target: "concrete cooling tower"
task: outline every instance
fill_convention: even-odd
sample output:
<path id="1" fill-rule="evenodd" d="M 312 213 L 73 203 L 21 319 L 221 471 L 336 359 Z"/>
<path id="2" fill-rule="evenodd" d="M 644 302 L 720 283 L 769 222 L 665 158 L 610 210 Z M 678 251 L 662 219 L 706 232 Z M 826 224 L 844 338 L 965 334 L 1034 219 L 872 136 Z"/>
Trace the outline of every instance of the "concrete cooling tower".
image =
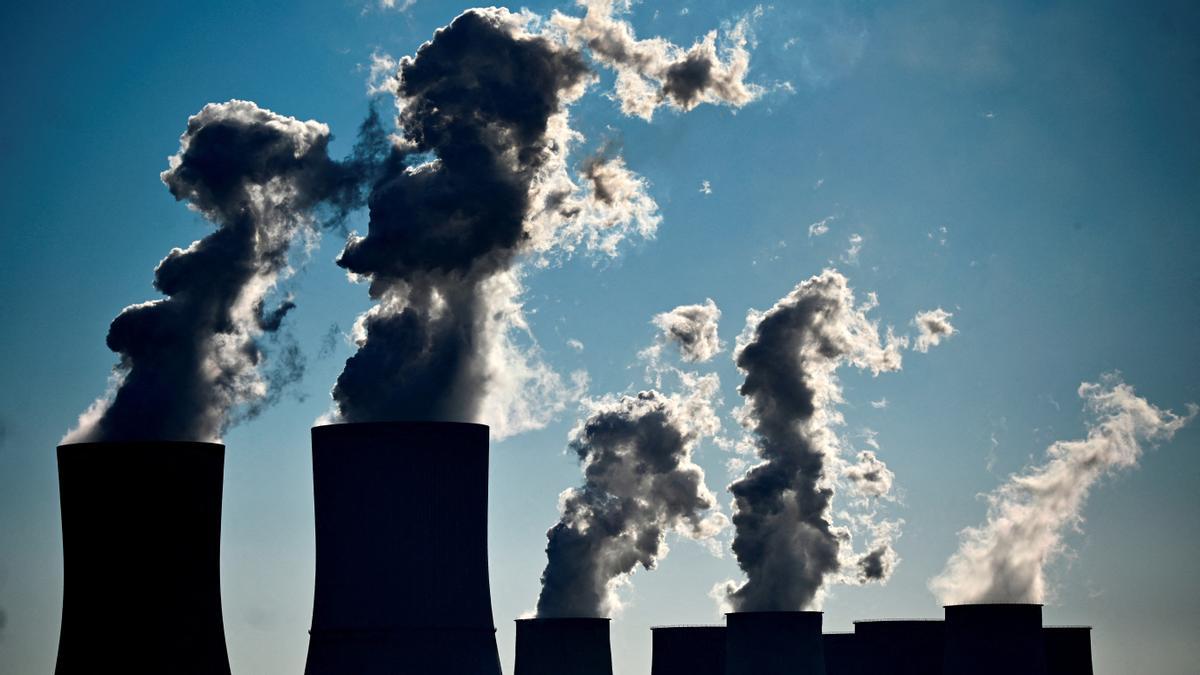
<path id="1" fill-rule="evenodd" d="M 1091 627 L 1062 626 L 1060 627 L 1044 627 L 1043 632 L 1045 643 L 1047 670 L 1048 675 L 1093 675 L 1091 651 Z"/>
<path id="2" fill-rule="evenodd" d="M 402 673 L 414 675 L 500 675 L 488 577 L 487 534 L 488 427 L 476 424 L 431 422 L 392 422 L 327 425 L 312 428 L 316 554 L 316 578 L 306 675 L 376 675 Z"/>
<path id="3" fill-rule="evenodd" d="M 230 671 L 223 626 L 220 589 L 220 538 L 224 445 L 186 442 L 104 442 L 62 445 L 57 450 L 58 459 L 64 562 L 63 612 L 55 675 L 108 672 L 137 675 L 228 675 Z"/>
<path id="4" fill-rule="evenodd" d="M 825 669 L 822 629 L 822 613 L 807 611 L 767 611 L 763 612 L 735 612 L 726 614 L 726 675 L 824 675 Z"/>
<path id="5" fill-rule="evenodd" d="M 533 618 L 516 620 L 515 675 L 612 675 L 612 667 L 609 632 L 610 619 L 605 618 Z"/>
<path id="6" fill-rule="evenodd" d="M 888 673 L 892 675 L 940 675 L 942 671 L 945 645 L 944 638 L 944 622 L 940 620 L 873 620 L 875 621 L 855 621 L 855 633 L 860 653 L 862 673 Z"/>
<path id="7" fill-rule="evenodd" d="M 1042 606 L 1038 604 L 967 604 L 945 606 L 945 642 L 943 671 L 945 675 L 1046 675 L 1046 653 L 1042 627 Z"/>
<path id="8" fill-rule="evenodd" d="M 652 660 L 651 675 L 723 675 L 725 671 L 726 630 L 724 626 L 663 626 L 652 628 Z"/>
<path id="9" fill-rule="evenodd" d="M 859 675 L 859 656 L 857 642 L 855 634 L 850 632 L 838 632 L 823 634 L 823 648 L 825 661 L 826 675 Z"/>

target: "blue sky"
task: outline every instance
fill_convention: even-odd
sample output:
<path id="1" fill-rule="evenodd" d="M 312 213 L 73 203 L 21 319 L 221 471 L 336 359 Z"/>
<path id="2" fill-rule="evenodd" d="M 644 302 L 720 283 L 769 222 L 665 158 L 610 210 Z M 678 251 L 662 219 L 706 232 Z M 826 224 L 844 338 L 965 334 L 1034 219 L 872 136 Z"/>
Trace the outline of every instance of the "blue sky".
<path id="1" fill-rule="evenodd" d="M 1186 2 L 918 2 L 780 3 L 756 23 L 750 79 L 769 91 L 739 111 L 706 105 L 684 114 L 662 109 L 650 124 L 618 113 L 607 74 L 571 112 L 591 148 L 607 137 L 620 142 L 628 166 L 648 179 L 663 218 L 656 239 L 629 246 L 616 261 L 575 260 L 527 275 L 526 311 L 547 361 L 560 372 L 587 369 L 595 396 L 642 386 L 636 353 L 653 340 L 652 315 L 710 297 L 722 308 L 721 338 L 732 345 L 750 308 L 767 309 L 798 282 L 833 264 L 859 292 L 879 294 L 876 318 L 905 332 L 915 311 L 941 306 L 953 312 L 959 334 L 927 354 L 906 353 L 903 371 L 878 376 L 844 372 L 846 435 L 874 431 L 903 498 L 892 512 L 905 520 L 898 571 L 885 587 L 834 587 L 824 606 L 827 629 L 846 629 L 858 618 L 940 615 L 927 583 L 955 549 L 959 529 L 982 522 L 986 505 L 978 496 L 1039 457 L 1051 442 L 1085 433 L 1077 386 L 1116 369 L 1153 404 L 1179 411 L 1200 397 L 1195 346 L 1200 327 L 1200 47 L 1200 11 Z M 403 12 L 355 3 L 151 3 L 119 14 L 104 6 L 6 6 L 1 21 L 8 93 L 0 103 L 0 350 L 0 609 L 0 673 L 48 672 L 54 662 L 63 575 L 53 446 L 103 388 L 114 359 L 103 343 L 108 323 L 125 305 L 153 298 L 151 270 L 167 251 L 207 234 L 210 226 L 173 199 L 158 179 L 189 117 L 208 102 L 242 97 L 283 114 L 326 122 L 335 134 L 334 155 L 346 153 L 367 107 L 366 67 L 374 50 L 406 55 L 467 6 L 421 0 Z M 333 232 L 290 285 L 301 304 L 290 319 L 310 361 L 305 378 L 277 407 L 228 433 L 222 559 L 226 630 L 235 672 L 286 673 L 302 669 L 311 608 L 312 536 L 308 427 L 329 405 L 328 391 L 350 349 L 344 343 L 324 359 L 317 352 L 332 323 L 347 331 L 369 300 L 332 262 L 344 241 Z M 1193 635 L 1200 616 L 1197 432 L 1191 426 L 1091 495 L 1082 532 L 1067 535 L 1071 553 L 1053 567 L 1048 622 L 1093 624 L 1097 673 L 1188 673 L 1200 656 Z M 569 409 L 544 428 L 493 444 L 490 523 L 493 603 L 503 662 L 511 668 L 512 619 L 533 607 L 558 493 L 579 481 L 578 466 L 562 450 L 579 413 Z M 730 554 L 718 559 L 693 542 L 678 541 L 656 571 L 637 573 L 612 632 L 618 673 L 648 671 L 651 624 L 716 621 L 710 586 L 739 573 Z M 754 8 L 745 2 L 638 3 L 630 17 L 640 36 L 660 34 L 682 45 Z M 707 442 L 696 456 L 725 505 L 729 454 Z M 726 351 L 714 361 L 728 413 L 737 402 L 738 375 Z M 843 262 L 853 233 L 863 237 L 857 260 Z M 575 11 L 566 4 L 532 3 L 533 12 Z M 810 238 L 809 226 L 828 217 L 829 232 Z"/>

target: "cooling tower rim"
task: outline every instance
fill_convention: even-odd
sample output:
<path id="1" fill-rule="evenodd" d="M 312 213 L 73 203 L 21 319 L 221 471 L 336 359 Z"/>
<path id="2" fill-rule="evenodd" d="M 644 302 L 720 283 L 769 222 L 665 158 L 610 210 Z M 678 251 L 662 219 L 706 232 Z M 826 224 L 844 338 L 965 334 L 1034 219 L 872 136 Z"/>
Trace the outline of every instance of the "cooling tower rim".
<path id="1" fill-rule="evenodd" d="M 851 622 L 854 624 L 921 624 L 944 623 L 944 619 L 930 618 L 878 618 L 876 619 L 871 619 L 855 620 Z"/>
<path id="2" fill-rule="evenodd" d="M 725 615 L 727 618 L 731 616 L 772 616 L 823 615 L 823 611 L 807 610 L 764 610 L 760 611 L 748 611 L 726 612 Z"/>
<path id="3" fill-rule="evenodd" d="M 826 631 L 821 634 L 824 636 L 854 636 L 857 634 L 853 631 Z"/>
<path id="4" fill-rule="evenodd" d="M 944 605 L 944 609 L 972 607 L 992 607 L 996 608 L 1005 607 L 1036 607 L 1040 608 L 1044 607 L 1044 603 L 1019 603 L 1013 602 L 1011 603 L 960 603 Z"/>
<path id="5" fill-rule="evenodd" d="M 60 451 L 68 451 L 93 449 L 94 450 L 110 449 L 119 447 L 131 450 L 142 450 L 170 448 L 182 449 L 189 448 L 200 450 L 223 450 L 227 447 L 223 443 L 185 440 L 143 439 L 135 439 L 131 440 L 95 441 L 74 442 L 61 444 L 56 447 Z"/>
<path id="6" fill-rule="evenodd" d="M 514 620 L 517 624 L 526 623 L 532 624 L 541 623 L 551 623 L 566 624 L 570 623 L 581 624 L 594 624 L 600 622 L 611 622 L 612 619 L 607 617 L 530 617 L 526 618 L 519 618 Z"/>
<path id="7" fill-rule="evenodd" d="M 665 625 L 650 626 L 650 631 L 665 630 L 703 630 L 722 631 L 726 629 L 725 625 L 717 624 L 669 624 Z"/>
<path id="8" fill-rule="evenodd" d="M 1086 630 L 1090 631 L 1094 629 L 1094 627 L 1089 625 L 1044 625 L 1043 630 L 1072 630 L 1070 631 Z"/>
<path id="9" fill-rule="evenodd" d="M 431 429 L 445 429 L 449 427 L 454 428 L 491 430 L 488 425 L 471 422 L 451 421 L 407 420 L 390 420 L 388 421 L 343 422 L 315 425 L 311 428 L 312 432 L 332 432 L 336 430 L 354 430 L 391 429 L 401 428 L 412 429 L 426 428 Z"/>

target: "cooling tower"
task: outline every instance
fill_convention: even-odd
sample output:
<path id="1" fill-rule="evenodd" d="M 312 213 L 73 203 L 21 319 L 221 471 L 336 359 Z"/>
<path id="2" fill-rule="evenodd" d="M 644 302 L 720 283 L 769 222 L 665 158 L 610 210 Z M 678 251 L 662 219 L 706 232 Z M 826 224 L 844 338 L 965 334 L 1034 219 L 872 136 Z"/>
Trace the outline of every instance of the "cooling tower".
<path id="1" fill-rule="evenodd" d="M 57 449 L 59 474 L 64 561 L 63 609 L 56 674 L 94 673 L 227 675 L 230 671 L 223 628 L 220 589 L 220 536 L 224 446 L 216 444 L 181 442 L 106 442 L 63 445 Z"/>
<path id="2" fill-rule="evenodd" d="M 860 667 L 864 673 L 889 673 L 893 675 L 939 675 L 942 671 L 945 645 L 944 640 L 944 622 L 940 620 L 873 620 L 875 621 L 855 621 L 855 633 L 860 650 Z"/>
<path id="3" fill-rule="evenodd" d="M 612 667 L 609 636 L 609 618 L 534 618 L 516 620 L 515 675 L 612 675 Z"/>
<path id="4" fill-rule="evenodd" d="M 1046 627 L 1043 631 L 1045 642 L 1047 669 L 1047 675 L 1093 675 L 1091 652 L 1090 627 Z"/>
<path id="5" fill-rule="evenodd" d="M 945 606 L 945 624 L 944 675 L 1010 675 L 1014 673 L 1025 675 L 1046 675 L 1045 649 L 1041 621 L 1042 606 L 1038 604 L 969 604 Z"/>
<path id="6" fill-rule="evenodd" d="M 500 675 L 490 595 L 487 552 L 488 427 L 474 424 L 433 422 L 330 424 L 312 428 L 316 554 L 314 608 L 305 675 L 367 675 L 403 673 L 418 675 Z"/>
<path id="7" fill-rule="evenodd" d="M 850 632 L 838 632 L 823 634 L 823 648 L 825 661 L 826 675 L 859 675 L 859 656 L 857 642 L 855 634 Z"/>
<path id="8" fill-rule="evenodd" d="M 726 614 L 726 675 L 823 675 L 825 671 L 822 632 L 822 613 L 806 611 L 769 611 L 765 612 L 736 612 Z"/>
<path id="9" fill-rule="evenodd" d="M 723 675 L 725 671 L 725 626 L 665 626 L 652 628 L 652 666 L 651 675 Z"/>

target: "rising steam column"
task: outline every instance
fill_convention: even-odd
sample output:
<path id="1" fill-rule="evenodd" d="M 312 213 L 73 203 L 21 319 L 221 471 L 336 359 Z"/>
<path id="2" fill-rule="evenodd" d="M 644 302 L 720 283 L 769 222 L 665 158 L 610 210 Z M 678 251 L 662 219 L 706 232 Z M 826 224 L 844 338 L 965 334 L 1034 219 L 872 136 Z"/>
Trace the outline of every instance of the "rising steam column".
<path id="1" fill-rule="evenodd" d="M 487 560 L 488 427 L 475 424 L 431 422 L 392 422 L 327 425 L 312 428 L 316 541 L 316 580 L 306 675 L 366 675 L 402 673 L 450 675 L 500 675 L 490 595 Z"/>

